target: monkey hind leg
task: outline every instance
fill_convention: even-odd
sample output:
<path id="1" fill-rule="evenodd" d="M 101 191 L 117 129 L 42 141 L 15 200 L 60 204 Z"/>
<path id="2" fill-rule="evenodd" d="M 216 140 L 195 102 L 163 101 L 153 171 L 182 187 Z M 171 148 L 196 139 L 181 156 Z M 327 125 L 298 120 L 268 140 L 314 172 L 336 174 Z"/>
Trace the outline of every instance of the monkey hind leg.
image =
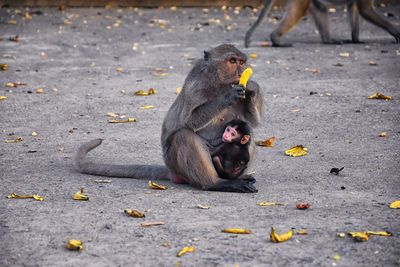
<path id="1" fill-rule="evenodd" d="M 216 191 L 237 192 L 241 192 L 245 193 L 250 192 L 258 192 L 252 184 L 246 181 L 238 180 L 224 180 L 219 177 L 213 165 L 209 150 L 202 138 L 192 131 L 188 129 L 182 129 L 175 133 L 168 149 L 164 150 L 164 159 L 167 166 L 171 169 L 173 173 L 182 177 L 191 185 L 203 190 Z"/>
<path id="2" fill-rule="evenodd" d="M 93 149 L 97 147 L 102 143 L 103 139 L 96 139 L 83 144 L 80 146 L 77 153 L 75 157 L 75 161 L 77 168 L 80 173 L 102 176 L 113 177 L 127 178 L 144 179 L 153 179 L 157 180 L 162 179 L 170 179 L 169 170 L 165 166 L 157 165 L 127 165 L 105 164 L 101 164 L 89 162 L 85 160 L 86 155 Z"/>

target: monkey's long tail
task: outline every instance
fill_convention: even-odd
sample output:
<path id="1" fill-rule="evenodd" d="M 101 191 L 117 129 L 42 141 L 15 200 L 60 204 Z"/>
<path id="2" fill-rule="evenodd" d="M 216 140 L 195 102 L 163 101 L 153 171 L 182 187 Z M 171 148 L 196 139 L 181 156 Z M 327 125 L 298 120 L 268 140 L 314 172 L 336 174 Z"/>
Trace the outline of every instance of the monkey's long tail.
<path id="1" fill-rule="evenodd" d="M 265 15 L 269 13 L 275 1 L 276 0 L 265 0 L 264 3 L 263 9 L 261 11 L 256 21 L 247 32 L 245 37 L 245 41 L 244 45 L 247 49 L 249 47 L 250 41 L 251 36 L 255 29 L 259 24 L 261 22 Z"/>
<path id="2" fill-rule="evenodd" d="M 90 151 L 98 146 L 102 143 L 103 139 L 95 139 L 80 146 L 75 157 L 75 161 L 79 172 L 81 173 L 93 175 L 124 178 L 144 179 L 167 180 L 169 179 L 169 170 L 165 166 L 159 165 L 128 165 L 106 164 L 99 164 L 85 161 L 85 157 Z"/>

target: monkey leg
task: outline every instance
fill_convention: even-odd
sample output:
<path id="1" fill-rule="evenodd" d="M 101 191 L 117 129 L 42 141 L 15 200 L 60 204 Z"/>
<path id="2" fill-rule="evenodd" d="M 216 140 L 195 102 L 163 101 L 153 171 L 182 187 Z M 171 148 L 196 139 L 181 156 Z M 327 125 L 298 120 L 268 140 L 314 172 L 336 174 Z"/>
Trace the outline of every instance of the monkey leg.
<path id="1" fill-rule="evenodd" d="M 352 36 L 351 42 L 354 43 L 361 43 L 359 39 L 359 12 L 356 4 L 354 3 L 352 3 L 347 6 L 349 17 L 350 24 L 351 28 L 351 38 Z"/>
<path id="2" fill-rule="evenodd" d="M 273 31 L 270 36 L 273 46 L 282 47 L 287 47 L 292 45 L 281 41 L 282 36 L 292 30 L 305 15 L 310 5 L 311 0 L 304 0 L 300 1 L 298 0 L 294 0 L 289 2 L 287 8 L 286 13 L 284 17 L 276 30 Z"/>
<path id="3" fill-rule="evenodd" d="M 357 6 L 359 10 L 361 16 L 368 21 L 377 26 L 384 29 L 392 35 L 395 39 L 398 44 L 400 41 L 400 30 L 398 29 L 384 18 L 382 15 L 378 14 L 374 8 L 372 0 L 365 1 L 359 0 L 357 2 Z"/>
<path id="4" fill-rule="evenodd" d="M 330 38 L 330 30 L 329 21 L 327 7 L 317 1 L 313 0 L 310 7 L 310 12 L 313 17 L 314 20 L 320 35 L 322 42 L 326 44 L 340 44 L 344 42 L 338 40 Z"/>
<path id="5" fill-rule="evenodd" d="M 204 190 L 217 191 L 250 193 L 257 192 L 257 190 L 250 182 L 243 180 L 224 180 L 219 177 L 213 165 L 209 150 L 204 140 L 191 130 L 187 129 L 183 129 L 176 132 L 171 140 L 170 147 L 164 151 L 164 156 L 165 162 L 169 169 L 173 171 L 177 175 L 184 178 L 190 185 Z"/>

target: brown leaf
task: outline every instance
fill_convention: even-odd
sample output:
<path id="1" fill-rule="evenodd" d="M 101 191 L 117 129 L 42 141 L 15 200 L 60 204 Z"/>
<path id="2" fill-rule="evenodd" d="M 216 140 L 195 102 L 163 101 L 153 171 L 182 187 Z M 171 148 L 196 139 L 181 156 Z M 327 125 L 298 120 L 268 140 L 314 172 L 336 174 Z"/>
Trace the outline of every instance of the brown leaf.
<path id="1" fill-rule="evenodd" d="M 273 147 L 274 144 L 276 140 L 276 137 L 274 136 L 271 137 L 263 141 L 255 141 L 255 143 L 257 146 L 272 147 Z"/>
<path id="2" fill-rule="evenodd" d="M 144 222 L 139 225 L 143 227 L 147 227 L 156 226 L 163 225 L 166 223 L 162 221 L 155 221 L 153 222 Z"/>

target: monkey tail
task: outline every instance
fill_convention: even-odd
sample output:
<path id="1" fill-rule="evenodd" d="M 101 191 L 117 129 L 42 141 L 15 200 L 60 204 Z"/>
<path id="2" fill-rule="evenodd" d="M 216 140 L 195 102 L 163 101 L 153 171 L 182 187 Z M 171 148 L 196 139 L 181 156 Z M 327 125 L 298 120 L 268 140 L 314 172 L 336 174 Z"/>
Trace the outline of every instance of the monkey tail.
<path id="1" fill-rule="evenodd" d="M 245 37 L 245 41 L 244 45 L 247 49 L 249 47 L 250 41 L 251 36 L 254 31 L 259 24 L 261 22 L 265 15 L 269 13 L 275 1 L 276 0 L 265 0 L 264 3 L 263 9 L 261 11 L 256 21 L 250 28 L 247 32 Z"/>
<path id="2" fill-rule="evenodd" d="M 106 164 L 99 164 L 85 161 L 86 155 L 92 150 L 97 147 L 102 143 L 103 139 L 95 139 L 80 146 L 75 157 L 75 161 L 77 168 L 80 173 L 102 176 L 123 178 L 146 179 L 165 180 L 169 180 L 169 170 L 165 166 L 159 165 L 128 165 Z"/>

